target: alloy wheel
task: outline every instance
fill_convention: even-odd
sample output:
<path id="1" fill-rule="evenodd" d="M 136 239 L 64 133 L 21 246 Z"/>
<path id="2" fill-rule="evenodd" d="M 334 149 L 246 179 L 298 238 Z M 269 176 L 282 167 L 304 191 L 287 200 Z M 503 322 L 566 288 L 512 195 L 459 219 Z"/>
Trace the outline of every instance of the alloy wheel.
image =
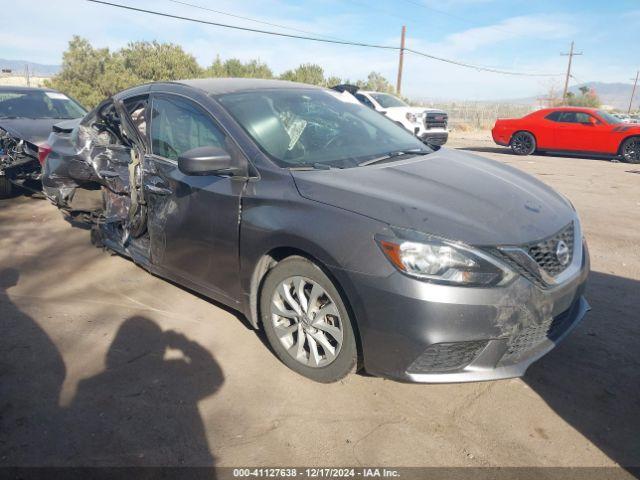
<path id="1" fill-rule="evenodd" d="M 531 135 L 522 131 L 521 133 L 518 133 L 513 137 L 511 145 L 514 152 L 520 155 L 527 155 L 533 152 L 534 141 Z"/>
<path id="2" fill-rule="evenodd" d="M 626 141 L 623 147 L 622 154 L 625 160 L 630 163 L 640 163 L 640 138 L 633 138 Z"/>
<path id="3" fill-rule="evenodd" d="M 304 365 L 311 367 L 323 367 L 332 363 L 339 354 L 344 338 L 343 324 L 337 306 L 323 287 L 313 280 L 300 276 L 294 276 L 286 279 L 279 284 L 272 297 L 271 304 L 271 314 L 274 330 L 279 340 L 290 356 Z"/>

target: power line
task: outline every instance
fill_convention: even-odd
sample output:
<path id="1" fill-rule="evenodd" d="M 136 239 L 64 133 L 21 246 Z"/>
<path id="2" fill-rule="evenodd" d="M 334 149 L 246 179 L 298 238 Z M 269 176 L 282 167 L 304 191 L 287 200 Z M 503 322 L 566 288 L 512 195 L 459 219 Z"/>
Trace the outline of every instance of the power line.
<path id="1" fill-rule="evenodd" d="M 510 71 L 490 67 L 474 65 L 464 62 L 449 59 L 432 55 L 422 52 L 414 50 L 409 48 L 405 48 L 405 51 L 416 55 L 451 64 L 463 67 L 494 73 L 517 76 L 542 77 L 557 77 L 563 74 L 537 73 L 533 73 Z"/>
<path id="2" fill-rule="evenodd" d="M 335 37 L 329 36 L 289 26 L 272 23 L 248 17 L 213 9 L 199 5 L 186 2 L 179 0 L 168 0 L 169 2 L 211 12 L 218 14 L 240 19 L 256 23 L 275 27 L 279 28 L 317 36 L 332 39 L 342 40 Z"/>
<path id="3" fill-rule="evenodd" d="M 514 34 L 518 35 L 518 32 L 517 32 L 493 25 L 485 26 L 479 26 L 474 22 L 460 16 L 452 14 L 443 10 L 428 6 L 418 2 L 411 0 L 404 0 L 405 2 L 410 4 L 427 10 L 432 11 L 437 13 L 463 22 L 475 28 L 487 28 L 503 32 L 504 33 Z"/>
<path id="4" fill-rule="evenodd" d="M 401 47 L 395 46 L 352 41 L 297 35 L 282 32 L 278 32 L 215 22 L 176 15 L 150 10 L 99 0 L 86 0 L 89 2 L 159 16 L 208 25 L 275 36 L 335 44 L 399 51 Z M 487 72 L 518 76 L 548 77 L 553 76 L 557 76 L 560 74 L 535 73 L 519 72 L 503 70 L 444 58 L 432 55 L 405 47 L 405 51 L 427 58 L 459 66 Z"/>

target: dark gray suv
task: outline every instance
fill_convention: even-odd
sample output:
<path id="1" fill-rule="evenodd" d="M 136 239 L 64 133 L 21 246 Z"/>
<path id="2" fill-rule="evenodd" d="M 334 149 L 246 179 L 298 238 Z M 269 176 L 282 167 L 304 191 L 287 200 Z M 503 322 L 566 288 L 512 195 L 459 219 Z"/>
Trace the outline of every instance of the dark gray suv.
<path id="1" fill-rule="evenodd" d="M 74 127 L 61 128 L 48 139 L 51 150 L 44 165 L 43 184 L 48 197 L 69 215 L 93 223 L 93 242 L 127 256 L 141 266 L 242 312 L 256 329 L 262 328 L 277 357 L 294 371 L 323 383 L 338 380 L 361 365 L 370 373 L 401 380 L 420 382 L 453 382 L 497 379 L 522 375 L 531 363 L 546 353 L 580 321 L 589 307 L 583 294 L 590 263 L 578 216 L 569 201 L 544 184 L 514 168 L 473 155 L 443 148 L 435 152 L 386 117 L 356 103 L 349 94 L 289 82 L 242 79 L 218 79 L 155 83 L 128 89 L 103 102 Z"/>

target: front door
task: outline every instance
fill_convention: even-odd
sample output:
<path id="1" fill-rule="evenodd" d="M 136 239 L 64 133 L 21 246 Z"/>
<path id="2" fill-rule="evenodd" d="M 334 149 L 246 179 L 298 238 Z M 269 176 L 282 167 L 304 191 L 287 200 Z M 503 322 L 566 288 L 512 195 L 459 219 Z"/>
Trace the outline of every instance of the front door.
<path id="1" fill-rule="evenodd" d="M 564 111 L 560 114 L 555 131 L 555 143 L 554 147 L 560 150 L 588 152 L 594 150 L 593 134 L 596 127 L 591 121 L 592 117 L 587 113 L 576 111 Z"/>
<path id="2" fill-rule="evenodd" d="M 232 141 L 223 131 L 210 113 L 196 103 L 181 96 L 166 94 L 154 94 L 152 98 L 151 119 L 149 134 L 151 150 L 145 161 L 145 192 L 149 204 L 148 227 L 150 237 L 152 262 L 166 272 L 191 282 L 218 295 L 233 299 L 239 298 L 239 225 L 240 199 L 244 181 L 230 177 L 209 175 L 201 176 L 187 176 L 178 169 L 178 157 L 186 151 L 203 146 L 215 146 L 232 151 Z"/>

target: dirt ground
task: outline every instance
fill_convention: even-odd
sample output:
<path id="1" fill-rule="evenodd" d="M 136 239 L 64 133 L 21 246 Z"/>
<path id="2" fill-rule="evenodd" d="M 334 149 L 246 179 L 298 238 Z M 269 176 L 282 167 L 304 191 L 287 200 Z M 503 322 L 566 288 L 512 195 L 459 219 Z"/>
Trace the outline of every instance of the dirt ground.
<path id="1" fill-rule="evenodd" d="M 145 272 L 129 261 L 92 247 L 88 231 L 72 227 L 49 202 L 23 196 L 0 201 L 0 465 L 43 465 L 392 466 L 585 466 L 640 465 L 640 173 L 640 167 L 603 160 L 546 156 L 517 157 L 491 143 L 487 133 L 461 133 L 452 137 L 450 145 L 507 163 L 537 176 L 569 197 L 580 214 L 593 261 L 588 296 L 593 309 L 579 327 L 560 346 L 530 368 L 525 378 L 476 384 L 440 385 L 402 384 L 358 373 L 334 385 L 316 384 L 291 372 L 272 355 L 261 339 L 238 314 Z"/>

